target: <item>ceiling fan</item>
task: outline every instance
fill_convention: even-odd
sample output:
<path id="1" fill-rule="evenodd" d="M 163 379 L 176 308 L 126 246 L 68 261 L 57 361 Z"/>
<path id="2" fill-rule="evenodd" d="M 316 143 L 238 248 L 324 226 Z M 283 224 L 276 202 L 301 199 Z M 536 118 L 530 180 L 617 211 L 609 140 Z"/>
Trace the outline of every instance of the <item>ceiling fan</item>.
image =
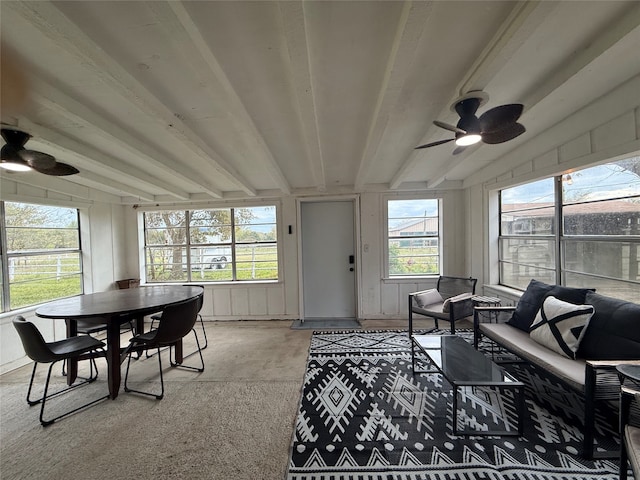
<path id="1" fill-rule="evenodd" d="M 460 119 L 455 126 L 436 120 L 432 122 L 437 126 L 455 133 L 455 137 L 418 146 L 414 149 L 423 149 L 455 141 L 457 147 L 453 150 L 454 155 L 461 153 L 469 146 L 479 142 L 487 144 L 497 144 L 512 140 L 526 131 L 525 127 L 517 122 L 523 110 L 523 104 L 509 104 L 498 106 L 486 111 L 477 118 L 476 113 L 478 108 L 488 100 L 488 95 L 481 91 L 473 91 L 458 99 L 450 108 L 459 115 Z"/>
<path id="2" fill-rule="evenodd" d="M 47 175 L 58 176 L 66 176 L 79 173 L 79 170 L 72 166 L 65 163 L 59 162 L 51 155 L 38 151 L 25 149 L 24 146 L 32 136 L 22 131 L 6 128 L 2 128 L 0 131 L 2 137 L 6 143 L 1 149 L 0 162 L 0 168 L 16 172 L 21 172 L 33 170 Z"/>

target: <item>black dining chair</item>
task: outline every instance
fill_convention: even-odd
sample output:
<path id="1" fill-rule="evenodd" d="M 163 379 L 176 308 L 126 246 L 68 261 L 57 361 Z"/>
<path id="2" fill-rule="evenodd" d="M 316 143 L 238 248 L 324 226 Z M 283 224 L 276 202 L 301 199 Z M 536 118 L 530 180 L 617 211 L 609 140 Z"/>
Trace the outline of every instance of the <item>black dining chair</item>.
<path id="1" fill-rule="evenodd" d="M 157 328 L 133 337 L 127 349 L 128 357 L 124 385 L 124 391 L 153 396 L 160 401 L 164 395 L 164 387 L 161 348 L 168 347 L 170 352 L 169 358 L 172 367 L 180 367 L 195 370 L 200 372 L 204 371 L 204 362 L 197 334 L 194 329 L 200 304 L 199 296 L 176 304 L 165 307 L 162 313 L 162 319 Z M 128 385 L 128 380 L 132 353 L 156 348 L 159 367 L 161 390 L 160 394 L 131 389 Z M 196 340 L 197 348 L 200 358 L 200 367 L 175 363 L 171 358 L 171 354 L 174 349 L 173 345 L 192 331 Z"/>
<path id="2" fill-rule="evenodd" d="M 76 322 L 76 328 L 77 334 L 92 335 L 98 334 L 107 330 L 108 327 L 107 323 L 98 323 L 96 319 L 78 319 Z M 123 322 L 121 325 L 121 332 L 125 329 L 130 331 L 131 333 L 135 335 L 134 320 L 124 315 L 123 316 Z M 62 368 L 62 375 L 66 377 L 66 362 L 64 362 Z"/>
<path id="3" fill-rule="evenodd" d="M 207 348 L 208 342 L 206 331 L 203 319 L 200 313 L 204 302 L 204 285 L 198 285 L 186 284 L 182 286 L 194 286 L 203 288 L 203 293 L 199 297 L 198 315 L 198 319 L 200 323 L 204 339 L 204 343 L 199 350 L 203 350 Z M 162 318 L 162 313 L 158 314 L 151 315 L 151 324 L 150 328 L 153 329 L 155 324 L 155 322 L 159 322 Z M 184 356 L 188 357 L 199 352 L 196 350 Z M 154 354 L 147 354 L 147 358 L 148 358 Z"/>
<path id="4" fill-rule="evenodd" d="M 88 335 L 82 335 L 68 338 L 58 341 L 46 342 L 40 332 L 33 323 L 27 321 L 21 316 L 16 316 L 12 322 L 21 339 L 26 354 L 34 363 L 33 369 L 27 393 L 27 402 L 31 406 L 41 403 L 39 422 L 45 427 L 60 419 L 109 397 L 107 394 L 57 416 L 47 420 L 44 419 L 45 406 L 47 399 L 59 395 L 77 387 L 93 382 L 97 379 L 98 371 L 94 356 L 104 355 L 104 343 Z M 79 359 L 86 354 L 90 362 L 90 371 L 89 376 L 81 381 L 56 392 L 48 394 L 50 380 L 53 367 L 57 362 L 72 359 Z M 50 363 L 42 397 L 36 399 L 31 399 L 31 394 L 38 363 Z"/>

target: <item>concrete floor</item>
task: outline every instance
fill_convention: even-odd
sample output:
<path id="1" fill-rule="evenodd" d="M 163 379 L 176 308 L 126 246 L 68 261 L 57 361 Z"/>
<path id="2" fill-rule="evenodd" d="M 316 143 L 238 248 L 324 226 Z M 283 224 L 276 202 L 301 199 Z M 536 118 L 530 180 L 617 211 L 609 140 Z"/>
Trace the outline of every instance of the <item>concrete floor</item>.
<path id="1" fill-rule="evenodd" d="M 31 363 L 0 376 L 0 453 L 2 477 L 28 479 L 52 478 L 69 480 L 127 478 L 130 474 L 128 465 L 137 464 L 136 478 L 140 480 L 164 478 L 199 478 L 227 480 L 233 478 L 282 479 L 285 473 L 311 338 L 313 330 L 291 329 L 292 321 L 233 321 L 205 322 L 209 347 L 203 351 L 205 369 L 202 373 L 173 368 L 168 365 L 166 352 L 162 354 L 166 396 L 161 402 L 121 391 L 116 400 L 102 402 L 43 430 L 39 423 L 37 407 L 29 408 L 24 400 L 32 367 Z M 157 357 L 132 361 L 131 381 L 147 389 L 159 388 Z M 78 397 L 94 398 L 106 392 L 105 359 L 97 359 L 100 376 L 97 382 L 79 390 Z M 363 329 L 407 329 L 406 321 L 366 320 L 361 322 Z M 192 336 L 185 337 L 185 354 L 196 347 Z M 417 319 L 416 328 L 433 327 L 433 320 Z M 47 369 L 40 366 L 36 385 L 42 386 Z M 64 385 L 64 379 L 56 365 L 53 382 Z M 122 344 L 126 345 L 131 334 L 127 332 L 122 334 Z M 113 442 L 113 438 L 128 438 L 124 444 Z M 78 458 L 92 458 L 92 462 L 78 462 Z M 198 359 L 192 355 L 186 361 L 192 364 Z M 69 437 L 74 438 L 73 448 L 68 447 Z M 196 326 L 202 340 L 200 324 Z"/>
<path id="2" fill-rule="evenodd" d="M 205 362 L 208 367 L 195 381 L 233 381 L 268 380 L 278 381 L 301 380 L 304 373 L 312 330 L 291 329 L 292 320 L 271 320 L 267 321 L 231 321 L 205 322 L 209 347 L 203 351 Z M 367 330 L 384 329 L 407 329 L 407 320 L 361 320 L 362 328 Z M 32 363 L 28 365 L 0 375 L 0 383 L 28 383 Z M 151 379 L 157 375 L 157 362 L 145 359 L 134 364 L 136 379 Z M 194 381 L 193 372 L 172 368 L 172 379 L 178 381 L 182 378 Z M 415 328 L 433 328 L 433 319 L 419 318 L 414 321 Z M 194 338 L 190 335 L 185 338 L 184 354 L 195 350 Z M 126 345 L 131 334 L 125 331 L 122 336 L 122 346 Z M 196 327 L 202 345 L 204 342 L 199 322 Z M 103 375 L 107 366 L 98 361 L 98 366 Z M 190 357 L 187 361 L 192 364 L 197 361 L 196 357 Z M 121 369 L 124 377 L 125 363 Z M 44 373 L 46 369 L 42 368 L 40 372 Z"/>

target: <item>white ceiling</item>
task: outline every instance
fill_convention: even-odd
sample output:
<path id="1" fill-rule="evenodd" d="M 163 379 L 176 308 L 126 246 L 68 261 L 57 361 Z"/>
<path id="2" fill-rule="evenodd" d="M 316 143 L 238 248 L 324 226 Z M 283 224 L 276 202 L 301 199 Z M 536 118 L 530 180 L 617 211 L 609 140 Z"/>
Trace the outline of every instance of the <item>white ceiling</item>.
<path id="1" fill-rule="evenodd" d="M 1 174 L 16 181 L 71 192 L 79 185 L 104 192 L 125 203 L 175 202 L 327 192 L 460 188 L 477 172 L 640 72 L 640 1 L 598 1 L 524 2 L 502 1 L 342 1 L 232 2 L 210 1 L 120 1 L 22 2 L 0 1 L 2 53 L 13 53 L 29 83 L 29 101 L 18 108 L 2 108 L 2 122 L 33 134 L 26 148 L 47 152 L 79 169 L 80 174 L 60 179 L 35 173 Z M 522 103 L 525 107 L 521 120 L 528 132 L 507 143 L 473 147 L 453 157 L 453 143 L 418 151 L 415 145 L 452 137 L 453 133 L 433 126 L 433 119 L 455 124 L 458 118 L 449 108 L 456 98 L 474 89 L 488 92 L 489 100 L 478 112 L 506 103 Z"/>

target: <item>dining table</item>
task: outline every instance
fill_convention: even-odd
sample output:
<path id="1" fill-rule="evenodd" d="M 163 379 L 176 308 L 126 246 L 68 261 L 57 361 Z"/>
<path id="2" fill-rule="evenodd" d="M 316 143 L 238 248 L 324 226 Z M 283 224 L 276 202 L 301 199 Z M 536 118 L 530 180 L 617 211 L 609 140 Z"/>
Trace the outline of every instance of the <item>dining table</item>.
<path id="1" fill-rule="evenodd" d="M 198 297 L 205 290 L 200 286 L 164 285 L 115 290 L 85 294 L 53 301 L 42 305 L 36 309 L 36 316 L 45 318 L 66 320 L 67 328 L 67 336 L 77 336 L 77 321 L 81 319 L 86 322 L 94 322 L 98 324 L 106 324 L 106 355 L 108 374 L 108 385 L 111 399 L 115 399 L 119 393 L 121 381 L 121 364 L 128 356 L 128 349 L 120 346 L 120 327 L 123 323 L 134 321 L 136 334 L 144 331 L 144 317 L 162 311 L 165 307 Z M 67 374 L 67 383 L 72 384 L 77 377 L 77 361 L 68 363 Z M 182 341 L 175 344 L 176 363 L 182 363 Z"/>

